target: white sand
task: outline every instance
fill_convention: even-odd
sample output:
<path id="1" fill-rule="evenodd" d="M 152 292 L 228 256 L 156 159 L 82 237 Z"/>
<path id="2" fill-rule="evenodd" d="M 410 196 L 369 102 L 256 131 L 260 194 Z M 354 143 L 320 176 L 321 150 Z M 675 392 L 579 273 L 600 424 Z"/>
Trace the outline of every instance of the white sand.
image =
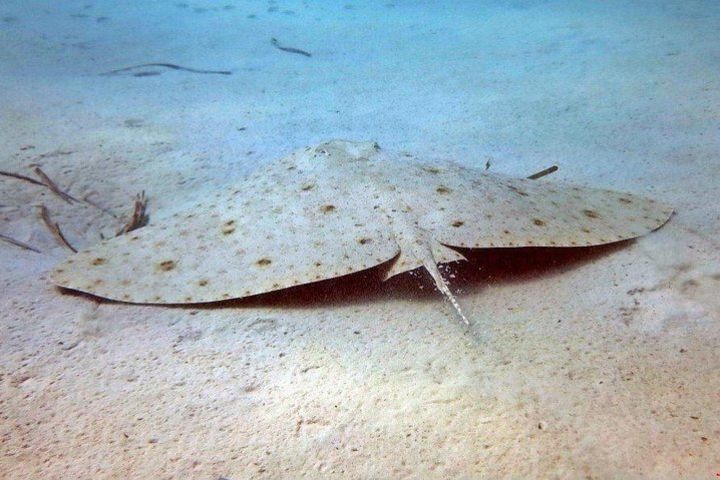
<path id="1" fill-rule="evenodd" d="M 145 2 L 4 0 L 0 5 L 0 169 L 26 173 L 34 162 L 77 197 L 95 190 L 93 199 L 119 212 L 128 208 L 133 194 L 145 188 L 156 219 L 300 146 L 331 138 L 374 139 L 385 147 L 425 158 L 445 158 L 521 176 L 555 163 L 562 167 L 554 178 L 648 195 L 676 206 L 677 213 L 665 228 L 629 245 L 569 256 L 528 256 L 503 268 L 516 255 L 477 254 L 483 274 L 464 270 L 460 300 L 476 322 L 472 333 L 462 332 L 449 305 L 427 283 L 410 277 L 380 287 L 351 280 L 216 309 L 181 309 L 126 306 L 60 293 L 46 280 L 47 271 L 66 254 L 37 219 L 37 205 L 44 203 L 76 246 L 91 245 L 117 224 L 90 207 L 71 206 L 33 185 L 0 177 L 0 231 L 43 250 L 39 255 L 0 242 L 0 475 L 4 478 L 339 478 L 711 478 L 720 468 L 720 262 L 719 222 L 720 6 L 712 1 L 617 2 L 451 2 L 368 1 L 354 3 L 277 1 L 274 13 L 267 2 L 194 0 Z M 100 72 L 144 62 L 170 62 L 197 68 L 233 70 L 231 77 L 164 71 L 159 76 L 97 76 Z M 311 58 L 275 50 L 269 38 L 312 52 Z"/>

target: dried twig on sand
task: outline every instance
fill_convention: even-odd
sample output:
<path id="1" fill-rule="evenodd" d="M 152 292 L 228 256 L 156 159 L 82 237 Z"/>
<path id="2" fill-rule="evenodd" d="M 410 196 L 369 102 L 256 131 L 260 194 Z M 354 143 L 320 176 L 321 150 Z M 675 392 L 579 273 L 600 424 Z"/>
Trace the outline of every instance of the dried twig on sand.
<path id="1" fill-rule="evenodd" d="M 0 240 L 1 240 L 19 247 L 28 250 L 38 253 L 42 253 L 39 250 L 23 242 L 17 240 L 11 237 L 1 234 L 0 235 Z"/>
<path id="2" fill-rule="evenodd" d="M 43 184 L 48 187 L 51 191 L 64 200 L 68 203 L 77 202 L 80 201 L 69 194 L 63 191 L 44 173 L 40 167 L 35 166 L 33 170 L 40 178 Z"/>
<path id="3" fill-rule="evenodd" d="M 134 202 L 133 211 L 131 217 L 125 225 L 117 232 L 116 236 L 118 236 L 139 228 L 145 226 L 149 220 L 146 212 L 147 204 L 147 198 L 144 189 L 140 194 L 136 195 Z"/>
<path id="4" fill-rule="evenodd" d="M 44 223 L 51 232 L 59 242 L 77 254 L 77 251 L 68 241 L 63 234 L 57 223 L 53 222 L 50 218 L 49 213 L 47 209 L 44 205 L 40 205 L 40 216 Z"/>
<path id="5" fill-rule="evenodd" d="M 271 38 L 271 44 L 276 48 L 282 51 L 298 54 L 308 57 L 310 57 L 313 55 L 311 53 L 297 48 L 289 47 L 282 46 L 276 38 Z"/>
<path id="6" fill-rule="evenodd" d="M 11 172 L 4 171 L 0 171 L 0 176 L 5 176 L 29 182 L 36 185 L 45 186 L 45 184 L 35 179 L 19 174 Z"/>
<path id="7" fill-rule="evenodd" d="M 543 170 L 533 174 L 527 177 L 528 179 L 535 180 L 550 174 L 558 170 L 558 167 L 555 165 L 552 166 L 547 168 Z"/>
<path id="8" fill-rule="evenodd" d="M 13 178 L 28 182 L 36 185 L 43 186 L 47 188 L 64 200 L 69 203 L 81 201 L 79 200 L 66 192 L 60 190 L 56 183 L 51 180 L 39 167 L 35 166 L 34 171 L 42 181 L 23 175 L 12 172 L 4 171 L 0 170 L 0 176 L 4 176 Z M 105 208 L 104 208 L 88 198 L 92 194 L 88 194 L 83 197 L 82 202 L 83 202 L 93 207 L 114 218 L 118 217 L 117 215 Z"/>
<path id="9" fill-rule="evenodd" d="M 98 75 L 105 76 L 114 75 L 120 73 L 126 72 L 140 68 L 153 67 L 161 67 L 181 71 L 200 74 L 209 74 L 232 75 L 231 71 L 196 69 L 182 66 L 170 63 L 145 63 L 117 69 L 101 73 Z"/>

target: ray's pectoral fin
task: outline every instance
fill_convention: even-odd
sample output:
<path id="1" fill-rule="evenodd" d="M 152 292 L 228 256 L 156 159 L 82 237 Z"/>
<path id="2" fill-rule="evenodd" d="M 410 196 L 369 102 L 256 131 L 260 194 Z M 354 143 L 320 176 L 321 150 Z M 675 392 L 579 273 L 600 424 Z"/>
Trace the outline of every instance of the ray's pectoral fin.
<path id="1" fill-rule="evenodd" d="M 440 243 L 434 239 L 431 239 L 431 249 L 433 257 L 435 260 L 436 264 L 457 262 L 462 261 L 467 261 L 467 258 L 459 252 L 451 248 Z"/>
<path id="2" fill-rule="evenodd" d="M 416 258 L 402 250 L 395 258 L 391 266 L 385 271 L 381 277 L 382 281 L 386 281 L 400 274 L 413 270 L 422 266 L 423 265 L 422 261 Z"/>

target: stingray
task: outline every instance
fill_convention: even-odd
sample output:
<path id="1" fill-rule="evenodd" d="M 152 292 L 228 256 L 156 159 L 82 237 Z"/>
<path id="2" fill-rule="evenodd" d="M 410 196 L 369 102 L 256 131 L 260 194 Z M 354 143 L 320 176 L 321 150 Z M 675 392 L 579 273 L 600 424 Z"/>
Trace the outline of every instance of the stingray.
<path id="1" fill-rule="evenodd" d="M 59 286 L 118 301 L 142 304 L 197 304 L 242 298 L 355 273 L 386 263 L 385 279 L 424 267 L 464 322 L 469 323 L 438 266 L 467 260 L 458 249 L 595 246 L 636 238 L 663 226 L 674 210 L 656 201 L 628 193 L 525 178 L 514 178 L 449 162 L 425 163 L 384 152 L 376 143 L 335 140 L 300 150 L 259 170 L 226 191 L 216 192 L 213 197 L 167 219 L 103 242 L 66 259 L 51 274 L 52 281 Z"/>

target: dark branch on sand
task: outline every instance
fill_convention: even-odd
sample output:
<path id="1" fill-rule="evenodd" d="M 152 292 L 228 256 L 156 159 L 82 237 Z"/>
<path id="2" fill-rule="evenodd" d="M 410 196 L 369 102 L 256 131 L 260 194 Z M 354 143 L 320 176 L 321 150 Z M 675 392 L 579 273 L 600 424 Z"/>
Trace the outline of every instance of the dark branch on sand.
<path id="1" fill-rule="evenodd" d="M 36 185 L 45 187 L 49 189 L 58 196 L 68 203 L 77 202 L 81 201 L 66 192 L 61 190 L 54 181 L 51 180 L 40 168 L 35 166 L 34 171 L 41 181 L 35 179 L 30 177 L 12 172 L 4 171 L 0 171 L 0 176 L 4 176 L 28 182 Z M 82 201 L 91 206 L 117 219 L 117 215 L 89 200 L 86 196 Z"/>
<path id="2" fill-rule="evenodd" d="M 115 235 L 118 236 L 142 227 L 146 225 L 148 221 L 148 216 L 146 212 L 147 204 L 147 198 L 143 190 L 140 194 L 136 195 L 133 208 L 133 212 L 129 220 Z"/>
<path id="3" fill-rule="evenodd" d="M 287 47 L 281 46 L 276 38 L 271 38 L 271 44 L 279 50 L 291 53 L 299 54 L 311 58 L 312 54 L 306 51 L 299 49 L 291 47 Z"/>
<path id="4" fill-rule="evenodd" d="M 68 241 L 63 234 L 58 224 L 54 222 L 50 219 L 49 213 L 47 209 L 44 205 L 40 205 L 40 215 L 43 222 L 47 227 L 53 235 L 60 243 L 76 253 L 77 251 Z"/>
<path id="5" fill-rule="evenodd" d="M 527 177 L 528 179 L 535 180 L 550 174 L 558 170 L 558 167 L 555 165 L 552 166 L 547 168 L 543 170 L 533 174 Z"/>
<path id="6" fill-rule="evenodd" d="M 78 202 L 80 201 L 69 194 L 63 191 L 43 172 L 41 168 L 36 166 L 33 170 L 36 174 L 41 180 L 43 185 L 47 187 L 54 193 L 68 203 Z"/>
<path id="7" fill-rule="evenodd" d="M 143 64 L 140 64 L 118 69 L 113 70 L 101 73 L 98 75 L 105 76 L 109 76 L 141 68 L 152 67 L 161 67 L 174 70 L 182 71 L 199 74 L 231 75 L 232 71 L 216 70 L 208 70 L 191 68 L 169 63 L 147 63 Z"/>
<path id="8" fill-rule="evenodd" d="M 36 185 L 45 186 L 45 184 L 35 179 L 19 174 L 11 172 L 4 171 L 0 171 L 0 176 L 4 176 L 13 178 L 25 181 Z"/>
<path id="9" fill-rule="evenodd" d="M 1 240 L 24 249 L 38 253 L 42 253 L 39 250 L 23 242 L 17 240 L 11 237 L 1 234 L 0 235 L 0 240 Z"/>
<path id="10" fill-rule="evenodd" d="M 35 173 L 42 179 L 41 185 L 45 186 L 61 198 L 69 203 L 76 202 L 80 203 L 81 201 L 64 191 L 59 188 L 56 183 L 49 178 L 37 165 L 34 169 Z M 89 200 L 87 195 L 81 200 L 83 202 L 92 207 L 97 209 L 102 212 L 117 219 L 117 215 Z"/>

